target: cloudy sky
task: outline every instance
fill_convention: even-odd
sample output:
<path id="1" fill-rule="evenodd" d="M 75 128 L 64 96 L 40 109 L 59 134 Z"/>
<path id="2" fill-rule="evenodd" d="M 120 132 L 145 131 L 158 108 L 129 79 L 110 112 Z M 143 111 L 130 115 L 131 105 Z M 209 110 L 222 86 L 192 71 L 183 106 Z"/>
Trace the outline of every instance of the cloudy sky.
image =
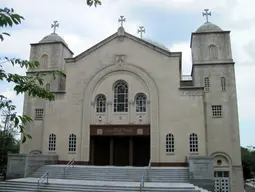
<path id="1" fill-rule="evenodd" d="M 236 63 L 236 76 L 238 97 L 241 146 L 255 145 L 255 114 L 253 110 L 255 107 L 255 94 L 254 83 L 251 76 L 255 74 L 255 13 L 253 9 L 255 6 L 255 0 L 215 0 L 211 1 L 205 0 L 102 0 L 102 6 L 95 8 L 86 6 L 86 0 L 0 0 L 0 7 L 12 7 L 20 14 L 25 17 L 25 21 L 20 25 L 7 30 L 12 34 L 11 38 L 6 38 L 4 42 L 0 43 L 0 57 L 6 56 L 29 59 L 30 43 L 36 43 L 46 35 L 53 31 L 50 27 L 53 20 L 58 20 L 61 26 L 57 29 L 57 33 L 62 36 L 76 55 L 115 32 L 119 26 L 118 19 L 120 15 L 126 16 L 125 30 L 133 35 L 137 35 L 137 28 L 141 25 L 145 26 L 146 30 L 144 37 L 154 40 L 165 45 L 172 51 L 179 51 L 183 52 L 183 74 L 190 74 L 191 64 L 191 58 L 189 45 L 191 34 L 201 25 L 206 21 L 202 16 L 202 12 L 204 8 L 210 8 L 212 15 L 209 20 L 218 25 L 225 30 L 231 30 L 232 50 L 234 59 Z M 17 96 L 12 90 L 12 86 L 4 82 L 0 82 L 0 93 L 5 95 L 12 99 L 17 106 L 18 112 L 22 113 L 23 95 Z M 8 66 L 4 66 L 6 70 L 17 72 L 21 74 L 25 74 L 24 70 L 17 68 L 13 69 Z"/>

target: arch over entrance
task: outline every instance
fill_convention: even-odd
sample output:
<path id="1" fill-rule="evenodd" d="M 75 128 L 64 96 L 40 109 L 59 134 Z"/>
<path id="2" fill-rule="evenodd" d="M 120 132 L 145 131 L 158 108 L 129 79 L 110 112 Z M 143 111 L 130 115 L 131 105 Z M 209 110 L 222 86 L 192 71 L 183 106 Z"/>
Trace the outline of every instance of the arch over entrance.
<path id="1" fill-rule="evenodd" d="M 232 164 L 231 159 L 228 154 L 227 154 L 223 152 L 215 152 L 210 155 L 213 157 L 214 161 L 214 182 L 215 192 L 227 192 L 231 191 L 231 182 Z"/>
<path id="2" fill-rule="evenodd" d="M 89 161 L 90 137 L 90 120 L 91 112 L 93 101 L 93 94 L 94 90 L 99 82 L 107 75 L 119 71 L 127 71 L 137 76 L 140 80 L 144 82 L 147 87 L 149 91 L 150 99 L 150 140 L 151 162 L 159 162 L 160 153 L 159 146 L 159 118 L 158 116 L 159 112 L 158 107 L 159 109 L 159 104 L 158 89 L 156 84 L 152 77 L 146 72 L 142 69 L 132 64 L 125 63 L 120 65 L 116 64 L 111 65 L 104 68 L 95 73 L 89 81 L 88 85 L 84 88 L 83 97 L 82 107 L 81 138 L 81 161 Z"/>

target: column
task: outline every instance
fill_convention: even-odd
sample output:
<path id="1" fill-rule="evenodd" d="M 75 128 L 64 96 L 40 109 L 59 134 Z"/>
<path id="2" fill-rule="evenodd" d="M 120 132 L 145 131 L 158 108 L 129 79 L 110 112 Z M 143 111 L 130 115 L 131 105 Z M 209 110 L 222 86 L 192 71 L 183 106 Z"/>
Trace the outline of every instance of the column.
<path id="1" fill-rule="evenodd" d="M 111 136 L 110 143 L 110 165 L 113 165 L 114 161 L 113 163 L 114 159 L 114 141 L 112 137 Z"/>
<path id="2" fill-rule="evenodd" d="M 90 112 L 91 110 L 90 114 L 91 114 L 90 124 L 95 124 L 95 103 L 93 100 L 91 103 L 91 109 Z"/>
<path id="3" fill-rule="evenodd" d="M 129 165 L 132 166 L 133 164 L 133 138 L 131 135 L 129 138 Z"/>
<path id="4" fill-rule="evenodd" d="M 112 108 L 112 101 L 108 101 L 106 102 L 107 106 L 107 112 L 106 110 L 107 114 L 107 123 L 110 124 L 111 122 Z"/>
<path id="5" fill-rule="evenodd" d="M 91 160 L 91 164 L 94 165 L 95 164 L 94 161 L 94 154 L 95 156 L 94 147 L 94 139 L 91 139 L 91 144 L 90 148 L 91 152 L 90 151 L 91 157 L 90 156 Z"/>
<path id="6" fill-rule="evenodd" d="M 134 102 L 135 101 L 131 100 L 129 102 L 129 123 L 131 123 L 131 124 L 135 122 L 134 119 L 135 110 L 134 109 Z"/>

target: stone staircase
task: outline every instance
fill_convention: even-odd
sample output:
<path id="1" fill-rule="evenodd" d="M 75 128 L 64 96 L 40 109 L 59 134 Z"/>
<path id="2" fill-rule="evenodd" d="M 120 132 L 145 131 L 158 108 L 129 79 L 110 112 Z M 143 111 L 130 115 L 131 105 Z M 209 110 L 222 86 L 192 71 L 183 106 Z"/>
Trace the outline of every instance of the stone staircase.
<path id="1" fill-rule="evenodd" d="M 78 166 L 70 167 L 66 172 L 66 176 L 64 173 L 64 166 L 58 165 L 48 165 L 40 168 L 29 177 L 39 178 L 47 171 L 49 171 L 49 178 L 62 179 L 84 180 L 101 181 L 113 181 L 136 182 L 140 182 L 142 174 L 143 172 L 145 175 L 145 181 L 155 182 L 188 183 L 189 177 L 188 168 L 179 167 L 175 168 L 158 168 L 152 167 L 148 176 L 147 171 L 147 167 L 125 167 L 103 166 Z"/>
<path id="2" fill-rule="evenodd" d="M 37 191 L 44 192 L 93 192 L 91 191 L 100 192 L 131 192 L 140 191 L 140 183 L 142 174 L 144 174 L 144 186 L 141 191 L 152 192 L 209 192 L 188 183 L 189 179 L 188 174 L 188 169 L 180 167 L 176 168 L 158 168 L 152 167 L 148 176 L 147 172 L 147 167 L 124 167 L 102 166 L 79 166 L 69 167 L 69 168 L 64 175 L 64 170 L 65 166 L 59 165 L 49 165 L 39 168 L 38 170 L 31 174 L 29 178 L 25 178 L 9 180 L 4 182 L 0 182 L 0 192 L 33 192 Z M 49 173 L 49 184 L 41 184 L 38 191 L 37 187 L 37 181 L 47 170 Z"/>

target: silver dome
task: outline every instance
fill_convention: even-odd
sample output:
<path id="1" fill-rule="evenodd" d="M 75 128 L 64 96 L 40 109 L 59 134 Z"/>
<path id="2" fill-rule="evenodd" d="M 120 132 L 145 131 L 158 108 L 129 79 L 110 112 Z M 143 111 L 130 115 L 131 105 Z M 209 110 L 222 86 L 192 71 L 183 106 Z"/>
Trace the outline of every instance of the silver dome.
<path id="1" fill-rule="evenodd" d="M 202 32 L 218 32 L 223 30 L 218 26 L 210 22 L 207 22 L 205 23 L 201 26 L 198 28 L 196 32 L 199 32 L 197 33 Z"/>
<path id="2" fill-rule="evenodd" d="M 51 33 L 51 34 L 46 36 L 40 41 L 38 42 L 41 43 L 48 43 L 57 42 L 61 42 L 63 43 L 68 47 L 67 43 L 64 41 L 64 39 L 57 34 L 55 33 Z"/>
<path id="3" fill-rule="evenodd" d="M 167 51 L 170 51 L 167 47 L 162 44 L 149 39 L 142 39 L 158 47 Z"/>

